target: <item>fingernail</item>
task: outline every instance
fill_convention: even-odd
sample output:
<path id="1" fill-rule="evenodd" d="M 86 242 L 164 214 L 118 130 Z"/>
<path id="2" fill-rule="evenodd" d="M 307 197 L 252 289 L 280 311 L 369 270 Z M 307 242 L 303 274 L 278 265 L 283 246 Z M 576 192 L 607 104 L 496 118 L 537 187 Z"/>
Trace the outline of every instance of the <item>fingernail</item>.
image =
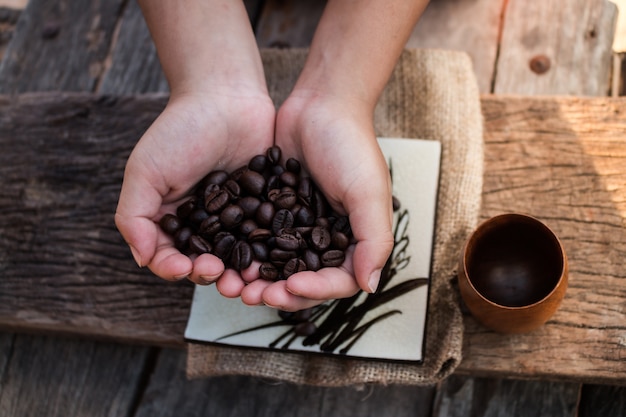
<path id="1" fill-rule="evenodd" d="M 370 292 L 370 293 L 374 293 L 376 290 L 380 281 L 381 269 L 377 269 L 371 273 L 369 279 L 368 284 Z"/>
<path id="2" fill-rule="evenodd" d="M 139 252 L 132 246 L 129 245 L 131 253 L 136 263 L 139 267 L 143 267 L 143 266 Z"/>
<path id="3" fill-rule="evenodd" d="M 219 277 L 206 276 L 202 276 L 201 274 L 200 279 L 205 282 L 208 286 L 208 284 L 213 284 Z"/>

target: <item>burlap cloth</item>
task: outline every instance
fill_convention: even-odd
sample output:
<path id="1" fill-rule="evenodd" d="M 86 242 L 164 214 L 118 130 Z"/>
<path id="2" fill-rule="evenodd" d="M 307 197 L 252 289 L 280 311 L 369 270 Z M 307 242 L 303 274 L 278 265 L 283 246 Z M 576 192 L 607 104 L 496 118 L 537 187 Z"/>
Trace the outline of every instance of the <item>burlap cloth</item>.
<path id="1" fill-rule="evenodd" d="M 423 363 L 413 363 L 358 359 L 346 357 L 240 348 L 192 343 L 188 344 L 187 375 L 192 378 L 231 374 L 256 376 L 310 385 L 333 386 L 368 383 L 422 385 L 434 384 L 452 373 L 461 360 L 463 327 L 457 292 L 451 285 L 462 244 L 477 223 L 482 186 L 483 162 L 482 120 L 479 93 L 469 57 L 465 53 L 439 50 L 407 50 L 403 54 L 376 108 L 375 123 L 377 136 L 419 138 L 441 141 L 442 145 L 442 156 L 431 282 Z M 263 50 L 265 71 L 271 95 L 279 106 L 290 91 L 303 65 L 306 54 L 305 50 Z"/>

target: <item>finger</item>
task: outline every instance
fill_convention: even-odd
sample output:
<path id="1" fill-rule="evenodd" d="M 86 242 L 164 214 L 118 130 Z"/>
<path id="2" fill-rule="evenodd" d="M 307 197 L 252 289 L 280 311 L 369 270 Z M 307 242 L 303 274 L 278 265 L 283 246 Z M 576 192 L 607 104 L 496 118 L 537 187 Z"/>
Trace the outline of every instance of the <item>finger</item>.
<path id="1" fill-rule="evenodd" d="M 263 293 L 272 283 L 269 281 L 258 279 L 245 286 L 241 293 L 241 299 L 243 303 L 249 305 L 253 306 L 258 305 L 263 305 Z"/>
<path id="2" fill-rule="evenodd" d="M 259 270 L 261 263 L 257 261 L 253 261 L 251 265 L 247 268 L 241 271 L 241 276 L 243 280 L 247 283 L 250 283 L 258 279 L 260 275 Z"/>
<path id="3" fill-rule="evenodd" d="M 177 249 L 173 245 L 172 239 L 164 234 L 162 231 L 157 231 L 156 251 L 150 262 L 147 266 L 153 273 L 162 278 L 169 280 L 179 280 L 185 278 L 189 278 L 193 271 L 193 262 L 189 257 L 183 254 Z"/>
<path id="4" fill-rule="evenodd" d="M 286 290 L 294 295 L 315 300 L 325 300 L 349 297 L 358 291 L 359 287 L 354 278 L 353 265 L 353 258 L 354 246 L 350 246 L 346 251 L 346 258 L 342 266 L 337 268 L 323 268 L 315 272 L 311 271 L 305 271 L 297 273 L 289 277 L 286 282 Z"/>
<path id="5" fill-rule="evenodd" d="M 392 230 L 392 211 L 391 184 L 388 182 L 377 187 L 361 187 L 365 195 L 361 194 L 346 205 L 353 234 L 357 242 L 353 256 L 354 274 L 359 287 L 365 291 L 372 293 L 377 289 L 381 272 L 393 248 L 394 241 Z"/>
<path id="6" fill-rule="evenodd" d="M 242 292 L 245 287 L 245 283 L 239 274 L 235 271 L 231 269 L 226 269 L 220 278 L 217 280 L 216 285 L 218 292 L 225 297 L 230 298 L 236 298 L 240 296 Z"/>
<path id="7" fill-rule="evenodd" d="M 225 269 L 223 262 L 217 257 L 211 254 L 202 254 L 193 261 L 193 270 L 189 278 L 193 282 L 200 285 L 207 285 L 215 282 L 221 277 Z"/>
<path id="8" fill-rule="evenodd" d="M 115 222 L 118 229 L 129 246 L 137 263 L 141 267 L 148 265 L 155 254 L 158 236 L 158 227 L 154 222 L 162 203 L 162 196 L 147 179 L 149 176 L 144 169 L 137 164 L 132 157 L 127 165 L 115 216 Z"/>
<path id="9" fill-rule="evenodd" d="M 271 284 L 263 291 L 263 302 L 268 306 L 281 310 L 294 312 L 300 310 L 312 307 L 320 304 L 325 300 L 315 300 L 295 295 L 286 290 L 286 281 L 282 280 Z"/>

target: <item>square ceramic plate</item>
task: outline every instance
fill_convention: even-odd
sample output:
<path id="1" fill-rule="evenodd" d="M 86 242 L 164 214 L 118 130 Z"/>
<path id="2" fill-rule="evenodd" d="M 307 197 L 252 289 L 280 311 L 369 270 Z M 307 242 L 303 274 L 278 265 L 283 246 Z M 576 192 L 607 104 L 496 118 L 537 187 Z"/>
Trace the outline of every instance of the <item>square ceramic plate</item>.
<path id="1" fill-rule="evenodd" d="M 411 361 L 422 361 L 426 320 L 440 163 L 441 147 L 440 142 L 413 139 L 381 138 L 379 143 L 387 159 L 392 177 L 394 195 L 401 203 L 401 208 L 394 213 L 395 246 L 376 294 L 369 295 L 362 292 L 351 298 L 330 301 L 315 309 L 309 321 L 315 324 L 315 333 L 306 337 L 296 335 L 296 324 L 286 322 L 279 317 L 275 309 L 262 306 L 246 306 L 238 299 L 228 299 L 221 296 L 213 286 L 196 286 L 185 336 L 188 340 L 258 348 L 314 352 L 369 358 Z"/>

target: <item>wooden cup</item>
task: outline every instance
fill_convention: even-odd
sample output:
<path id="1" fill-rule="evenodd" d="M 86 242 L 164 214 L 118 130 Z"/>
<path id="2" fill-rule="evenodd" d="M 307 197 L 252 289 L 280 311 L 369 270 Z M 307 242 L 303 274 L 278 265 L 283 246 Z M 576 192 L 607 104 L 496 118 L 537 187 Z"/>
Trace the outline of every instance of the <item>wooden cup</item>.
<path id="1" fill-rule="evenodd" d="M 535 218 L 523 214 L 509 213 L 494 217 L 482 223 L 470 237 L 463 248 L 458 272 L 460 292 L 468 308 L 477 321 L 492 330 L 505 333 L 519 333 L 531 331 L 542 325 L 555 313 L 563 298 L 567 287 L 568 277 L 568 261 L 561 243 L 555 234 L 545 225 Z"/>

